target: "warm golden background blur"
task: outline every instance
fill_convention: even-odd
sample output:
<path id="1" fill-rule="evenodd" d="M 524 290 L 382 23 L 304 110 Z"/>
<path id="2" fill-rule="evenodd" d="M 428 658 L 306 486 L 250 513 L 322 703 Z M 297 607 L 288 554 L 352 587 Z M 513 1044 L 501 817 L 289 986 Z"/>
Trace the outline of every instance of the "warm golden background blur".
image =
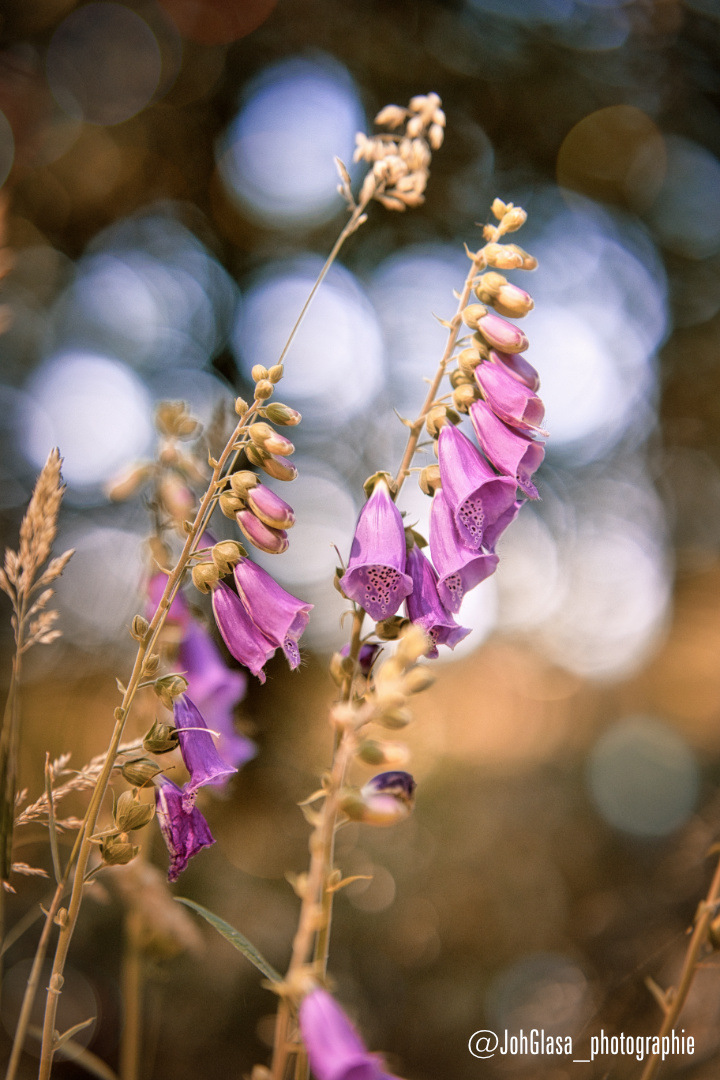
<path id="1" fill-rule="evenodd" d="M 420 701 L 409 737 L 419 788 L 416 815 L 393 831 L 351 826 L 340 835 L 339 858 L 345 873 L 374 875 L 337 899 L 331 966 L 340 998 L 396 1072 L 412 1080 L 638 1076 L 633 1058 L 591 1067 L 544 1059 L 474 1060 L 466 1041 L 480 1027 L 574 1034 L 579 1058 L 596 1032 L 653 1033 L 661 1018 L 643 980 L 674 981 L 720 831 L 720 6 L 713 0 L 133 0 L 124 3 L 6 0 L 0 14 L 0 182 L 8 199 L 0 345 L 0 506 L 4 542 L 12 545 L 35 475 L 54 443 L 63 452 L 68 488 L 57 549 L 78 548 L 60 586 L 62 641 L 31 656 L 23 708 L 23 783 L 40 792 L 44 755 L 71 750 L 77 767 L 105 747 L 131 644 L 125 626 L 139 609 L 147 514 L 141 500 L 110 506 L 102 487 L 125 463 L 152 452 L 154 401 L 182 397 L 205 422 L 218 402 L 244 392 L 251 365 L 273 361 L 344 218 L 332 158 L 351 164 L 354 137 L 384 104 L 433 90 L 441 95 L 449 123 L 422 209 L 401 216 L 376 207 L 331 273 L 288 357 L 282 398 L 305 415 L 294 435 L 300 478 L 285 492 L 299 516 L 287 555 L 263 561 L 294 592 L 316 605 L 298 675 L 273 661 L 265 689 L 252 684 L 238 716 L 260 750 L 233 783 L 229 798 L 203 804 L 219 842 L 196 859 L 176 887 L 241 928 L 279 968 L 285 967 L 298 904 L 283 874 L 305 866 L 307 827 L 295 804 L 313 789 L 329 755 L 327 654 L 341 641 L 332 544 L 347 552 L 365 475 L 397 463 L 404 430 L 392 413 L 416 410 L 444 339 L 432 315 L 449 316 L 466 270 L 462 243 L 475 244 L 495 195 L 525 207 L 531 217 L 518 241 L 541 260 L 537 273 L 516 278 L 536 299 L 526 323 L 552 435 L 538 481 L 542 502 L 527 507 L 502 541 L 499 573 L 468 598 L 460 620 L 475 633 L 437 666 L 438 682 Z M 240 1077 L 267 1054 L 273 1002 L 246 961 L 203 927 L 197 948 L 150 971 L 142 1080 Z M 73 943 L 63 1026 L 97 1012 L 89 1049 L 116 1067 L 120 1028 L 120 900 L 101 877 Z M 708 956 L 681 1022 L 699 1048 L 683 1076 L 716 1078 L 720 1051 L 720 962 Z M 2 1054 L 35 941 L 32 928 L 9 950 L 2 1010 Z M 45 897 L 47 884 L 28 878 L 10 900 L 9 923 Z M 38 830 L 21 853 L 27 862 L 49 866 L 46 837 Z M 428 500 L 408 489 L 402 506 L 424 526 Z M 3 680 L 7 681 L 11 638 L 3 599 Z M 56 1067 L 59 1078 L 88 1075 L 69 1062 Z"/>

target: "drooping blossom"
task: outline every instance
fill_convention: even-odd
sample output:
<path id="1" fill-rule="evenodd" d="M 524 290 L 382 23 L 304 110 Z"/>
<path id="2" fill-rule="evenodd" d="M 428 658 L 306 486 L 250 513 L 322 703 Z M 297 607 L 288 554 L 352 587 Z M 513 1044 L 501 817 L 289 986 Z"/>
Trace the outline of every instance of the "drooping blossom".
<path id="1" fill-rule="evenodd" d="M 489 552 L 494 554 L 496 546 L 500 538 L 507 528 L 516 518 L 523 504 L 523 500 L 517 500 L 501 515 L 486 528 L 483 540 L 483 545 Z"/>
<path id="2" fill-rule="evenodd" d="M 182 787 L 182 807 L 188 813 L 194 805 L 197 791 L 200 787 L 210 784 L 225 782 L 237 769 L 222 759 L 216 748 L 211 734 L 201 714 L 190 698 L 183 694 L 175 698 L 173 702 L 174 719 L 178 734 L 180 749 L 185 765 L 190 775 L 190 780 Z"/>
<path id="3" fill-rule="evenodd" d="M 477 401 L 470 408 L 470 415 L 479 444 L 485 455 L 498 471 L 505 475 L 515 478 L 522 491 L 532 499 L 538 498 L 538 492 L 531 478 L 542 462 L 545 452 L 543 443 L 534 441 L 523 433 L 509 426 L 499 418 L 485 401 Z"/>
<path id="4" fill-rule="evenodd" d="M 346 596 L 358 603 L 375 622 L 385 620 L 396 613 L 403 600 L 412 591 L 412 580 L 405 572 L 405 535 L 401 516 L 390 495 L 386 482 L 380 479 L 359 515 L 351 550 L 347 571 L 340 581 L 340 585 Z"/>
<path id="5" fill-rule="evenodd" d="M 475 377 L 492 411 L 502 420 L 520 430 L 531 433 L 548 434 L 540 428 L 544 417 L 544 405 L 533 391 L 509 371 L 505 364 L 490 361 L 481 363 L 475 370 Z"/>
<path id="6" fill-rule="evenodd" d="M 265 664 L 274 654 L 276 645 L 267 638 L 253 621 L 239 598 L 228 585 L 221 581 L 212 588 L 212 606 L 217 625 L 230 653 L 264 683 L 266 679 L 263 669 Z"/>
<path id="7" fill-rule="evenodd" d="M 406 600 L 407 614 L 411 621 L 425 632 L 433 643 L 426 655 L 432 659 L 438 656 L 438 645 L 443 644 L 452 649 L 472 631 L 459 626 L 444 606 L 438 594 L 437 575 L 432 565 L 417 546 L 413 546 L 407 554 L 407 568 L 413 581 L 413 590 Z"/>
<path id="8" fill-rule="evenodd" d="M 306 996 L 299 1006 L 299 1024 L 312 1072 L 316 1080 L 395 1080 L 384 1068 L 381 1059 L 368 1051 L 345 1013 L 328 992 L 317 987 Z"/>
<path id="9" fill-rule="evenodd" d="M 306 627 L 313 605 L 305 603 L 290 594 L 274 581 L 271 575 L 250 559 L 243 558 L 234 567 L 234 575 L 240 599 L 253 622 L 273 645 L 282 648 L 292 670 L 300 664 L 298 641 Z"/>
<path id="10" fill-rule="evenodd" d="M 218 752 L 227 763 L 236 767 L 243 765 L 255 755 L 256 749 L 254 742 L 235 729 L 233 718 L 233 708 L 244 696 L 247 680 L 243 672 L 229 669 L 211 635 L 202 625 L 193 620 L 180 644 L 178 652 L 178 667 L 188 682 L 188 691 L 211 729 L 219 733 Z"/>
<path id="11" fill-rule="evenodd" d="M 490 346 L 507 353 L 521 353 L 529 347 L 528 339 L 520 328 L 509 322 L 493 312 L 489 312 L 477 320 L 477 329 Z"/>
<path id="12" fill-rule="evenodd" d="M 438 573 L 437 589 L 441 602 L 449 612 L 455 613 L 459 612 L 464 595 L 495 572 L 499 556 L 481 551 L 464 543 L 455 524 L 454 516 L 441 487 L 434 493 L 430 517 L 430 549 L 433 563 Z"/>
<path id="13" fill-rule="evenodd" d="M 295 522 L 295 514 L 291 506 L 265 485 L 259 484 L 247 491 L 245 498 L 248 505 L 254 514 L 266 525 L 273 528 L 285 530 L 293 526 Z"/>
<path id="14" fill-rule="evenodd" d="M 446 424 L 440 431 L 438 443 L 438 455 L 443 492 L 453 514 L 457 528 L 464 542 L 478 550 L 482 545 L 489 546 L 485 538 L 487 531 L 508 512 L 515 500 L 516 482 L 510 478 L 497 476 L 476 448 L 464 434 L 451 424 Z"/>
<path id="15" fill-rule="evenodd" d="M 246 538 L 258 549 L 270 554 L 280 554 L 287 550 L 289 543 L 285 530 L 272 527 L 266 524 L 249 509 L 237 511 L 235 516 L 238 524 Z"/>
<path id="16" fill-rule="evenodd" d="M 490 350 L 489 356 L 490 360 L 503 366 L 517 379 L 534 392 L 540 388 L 540 379 L 537 371 L 526 359 L 522 354 L 505 353 L 494 350 Z"/>
<path id="17" fill-rule="evenodd" d="M 202 849 L 215 843 L 208 824 L 204 817 L 194 805 L 189 812 L 183 808 L 183 791 L 167 777 L 159 774 L 155 790 L 156 800 L 156 811 L 159 825 L 170 855 L 170 863 L 168 871 L 168 880 L 174 882 L 186 867 L 190 859 Z"/>

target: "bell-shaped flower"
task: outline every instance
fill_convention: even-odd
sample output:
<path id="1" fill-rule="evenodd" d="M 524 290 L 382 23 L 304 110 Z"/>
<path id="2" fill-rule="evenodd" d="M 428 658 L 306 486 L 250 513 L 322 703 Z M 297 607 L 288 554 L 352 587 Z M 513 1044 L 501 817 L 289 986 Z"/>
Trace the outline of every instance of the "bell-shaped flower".
<path id="1" fill-rule="evenodd" d="M 412 591 L 412 580 L 405 572 L 405 534 L 401 516 L 390 495 L 386 482 L 380 479 L 359 515 L 351 550 L 347 571 L 340 581 L 340 586 L 347 597 L 359 604 L 374 621 L 381 621 L 395 615 L 404 598 Z"/>
<path id="2" fill-rule="evenodd" d="M 267 638 L 253 621 L 239 598 L 228 585 L 221 581 L 212 588 L 212 605 L 217 626 L 231 654 L 264 684 L 266 678 L 263 669 L 265 664 L 274 654 L 276 645 Z"/>
<path id="3" fill-rule="evenodd" d="M 442 643 L 452 649 L 472 631 L 459 626 L 445 608 L 438 594 L 437 577 L 434 569 L 419 547 L 413 546 L 407 553 L 407 567 L 413 580 L 413 590 L 406 600 L 407 613 L 410 620 L 427 634 L 433 644 L 426 655 L 431 658 L 436 658 L 438 654 L 437 646 Z"/>
<path id="4" fill-rule="evenodd" d="M 221 735 L 217 747 L 221 758 L 229 764 L 236 767 L 242 766 L 256 754 L 255 743 L 235 729 L 233 718 L 233 708 L 245 694 L 247 679 L 244 673 L 228 668 L 210 633 L 199 623 L 192 621 L 178 649 L 178 668 L 188 681 L 188 691 L 210 727 Z M 216 781 L 213 786 L 221 786 L 221 781 Z"/>
<path id="5" fill-rule="evenodd" d="M 438 594 L 443 605 L 449 612 L 455 613 L 459 612 L 465 594 L 494 573 L 498 564 L 498 557 L 469 547 L 463 541 L 455 524 L 454 516 L 441 487 L 434 494 L 430 517 L 430 548 L 432 559 L 438 575 Z"/>
<path id="6" fill-rule="evenodd" d="M 258 549 L 270 554 L 279 554 L 287 550 L 289 544 L 287 533 L 282 529 L 271 527 L 264 523 L 249 508 L 236 512 L 236 520 L 245 537 Z"/>
<path id="7" fill-rule="evenodd" d="M 440 431 L 438 442 L 438 455 L 442 486 L 447 501 L 454 515 L 456 526 L 464 542 L 478 550 L 482 545 L 489 546 L 484 538 L 486 532 L 515 502 L 516 482 L 510 478 L 497 476 L 474 445 L 464 434 L 451 424 L 446 424 Z"/>
<path id="8" fill-rule="evenodd" d="M 299 1008 L 299 1022 L 300 1030 L 307 1052 L 310 1066 L 315 1080 L 396 1080 L 384 1070 L 382 1060 L 368 1051 L 345 1013 L 326 990 L 317 987 L 303 999 Z"/>
<path id="9" fill-rule="evenodd" d="M 500 419 L 522 431 L 548 434 L 540 428 L 544 417 L 544 405 L 531 389 L 511 373 L 504 363 L 482 362 L 475 370 L 475 377 L 491 409 Z"/>
<path id="10" fill-rule="evenodd" d="M 295 522 L 295 514 L 292 507 L 268 487 L 262 484 L 259 484 L 247 491 L 245 498 L 249 507 L 257 518 L 270 528 L 285 530 L 293 526 Z"/>
<path id="11" fill-rule="evenodd" d="M 159 775 L 155 790 L 157 819 L 170 855 L 170 863 L 168 871 L 168 880 L 174 882 L 186 867 L 190 859 L 202 849 L 215 843 L 208 824 L 203 815 L 193 806 L 188 812 L 183 805 L 183 791 L 167 777 Z"/>
<path id="12" fill-rule="evenodd" d="M 501 536 L 507 528 L 515 519 L 520 509 L 523 504 L 523 500 L 518 500 L 493 522 L 488 527 L 485 532 L 483 543 L 489 552 L 494 554 L 497 543 Z"/>
<path id="13" fill-rule="evenodd" d="M 506 353 L 490 350 L 490 359 L 494 362 L 502 365 L 517 379 L 534 392 L 540 388 L 540 379 L 537 371 L 520 353 Z"/>
<path id="14" fill-rule="evenodd" d="M 305 603 L 288 593 L 263 569 L 249 559 L 243 558 L 234 567 L 234 575 L 240 599 L 253 622 L 273 645 L 282 648 L 292 670 L 300 665 L 298 641 L 306 627 L 313 605 Z"/>
<path id="15" fill-rule="evenodd" d="M 492 312 L 488 312 L 476 321 L 477 329 L 490 346 L 506 353 L 519 353 L 525 351 L 529 346 L 528 339 L 521 329 Z"/>
<path id="16" fill-rule="evenodd" d="M 516 429 L 511 427 L 498 418 L 486 401 L 477 401 L 470 408 L 470 415 L 479 444 L 485 455 L 498 471 L 505 475 L 515 478 L 522 491 L 532 499 L 538 498 L 537 489 L 530 478 L 543 462 L 545 451 L 543 442 L 536 442 Z"/>
<path id="17" fill-rule="evenodd" d="M 182 788 L 182 804 L 187 813 L 191 810 L 195 802 L 196 793 L 199 788 L 208 784 L 224 783 L 237 769 L 223 760 L 218 752 L 204 719 L 195 705 L 186 695 L 180 695 L 173 700 L 173 710 L 175 725 L 178 732 L 180 750 L 186 767 L 190 775 L 190 780 Z"/>

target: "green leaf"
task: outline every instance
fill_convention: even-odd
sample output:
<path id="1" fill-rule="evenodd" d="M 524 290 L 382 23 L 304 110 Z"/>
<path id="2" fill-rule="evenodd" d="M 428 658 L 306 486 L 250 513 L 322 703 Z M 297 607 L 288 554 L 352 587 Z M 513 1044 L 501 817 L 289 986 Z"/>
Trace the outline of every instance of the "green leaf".
<path id="1" fill-rule="evenodd" d="M 231 945 L 239 951 L 264 975 L 273 982 L 282 982 L 282 977 L 277 971 L 258 951 L 247 938 L 225 921 L 202 906 L 186 898 L 175 897 L 176 901 L 183 904 L 195 911 L 220 933 Z"/>

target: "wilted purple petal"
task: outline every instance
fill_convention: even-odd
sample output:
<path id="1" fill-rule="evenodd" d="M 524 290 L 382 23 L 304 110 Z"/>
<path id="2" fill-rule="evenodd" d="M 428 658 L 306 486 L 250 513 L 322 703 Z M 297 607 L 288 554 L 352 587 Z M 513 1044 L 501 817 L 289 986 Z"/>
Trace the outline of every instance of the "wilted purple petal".
<path id="1" fill-rule="evenodd" d="M 265 664 L 274 654 L 276 646 L 267 638 L 249 616 L 242 602 L 227 584 L 220 582 L 212 590 L 212 605 L 218 628 L 231 654 L 264 683 L 266 678 L 263 669 Z"/>
<path id="2" fill-rule="evenodd" d="M 190 781 L 182 788 L 182 806 L 188 813 L 194 804 L 196 792 L 201 786 L 225 780 L 238 770 L 223 760 L 216 749 L 213 739 L 201 714 L 192 701 L 185 695 L 180 695 L 174 699 L 173 706 L 174 719 L 178 734 L 180 749 L 186 767 L 190 775 Z"/>
<path id="3" fill-rule="evenodd" d="M 249 509 L 236 512 L 236 520 L 245 537 L 258 549 L 271 554 L 279 554 L 287 550 L 289 544 L 287 533 L 282 529 L 270 527 L 263 522 Z"/>
<path id="4" fill-rule="evenodd" d="M 233 718 L 233 707 L 244 695 L 247 683 L 245 673 L 228 668 L 210 633 L 199 623 L 192 621 L 178 651 L 178 670 L 182 672 L 187 680 L 189 693 L 210 727 L 221 735 L 217 748 L 220 756 L 231 765 L 238 767 L 250 760 L 256 753 L 255 743 L 235 729 Z M 221 786 L 220 781 L 212 786 Z"/>
<path id="5" fill-rule="evenodd" d="M 516 479 L 520 488 L 532 499 L 538 498 L 537 489 L 531 480 L 532 475 L 539 467 L 543 460 L 545 452 L 543 443 L 534 441 L 522 433 L 506 424 L 496 416 L 486 401 L 477 401 L 470 408 L 470 415 L 479 444 L 489 461 L 502 473 Z"/>
<path id="6" fill-rule="evenodd" d="M 490 361 L 481 363 L 475 370 L 475 377 L 490 407 L 499 418 L 509 424 L 524 431 L 546 434 L 540 427 L 544 417 L 544 405 L 531 389 L 512 374 L 504 364 Z"/>
<path id="7" fill-rule="evenodd" d="M 418 547 L 414 546 L 407 554 L 407 566 L 413 582 L 413 590 L 406 600 L 407 613 L 412 622 L 420 627 L 432 640 L 433 646 L 426 655 L 432 658 L 438 657 L 437 645 L 444 644 L 452 649 L 472 631 L 458 625 L 442 604 L 437 590 L 437 576 L 431 564 Z"/>
<path id="8" fill-rule="evenodd" d="M 490 359 L 494 362 L 502 365 L 517 379 L 533 391 L 537 391 L 540 386 L 540 380 L 537 370 L 520 354 L 514 354 L 499 352 L 495 350 L 490 350 Z"/>
<path id="9" fill-rule="evenodd" d="M 484 542 L 485 531 L 515 502 L 516 482 L 506 477 L 498 477 L 470 440 L 451 424 L 446 424 L 440 431 L 438 443 L 439 464 L 443 491 L 454 516 L 456 525 L 463 540 L 470 546 L 479 549 Z"/>
<path id="10" fill-rule="evenodd" d="M 299 1024 L 312 1072 L 316 1080 L 392 1080 L 384 1070 L 381 1061 L 374 1055 L 370 1054 L 344 1012 L 327 991 L 318 988 L 308 993 L 299 1006 Z"/>
<path id="11" fill-rule="evenodd" d="M 161 774 L 157 777 L 156 796 L 156 811 L 159 825 L 170 855 L 170 863 L 168 871 L 168 880 L 173 883 L 186 867 L 190 859 L 202 849 L 215 843 L 207 822 L 198 809 L 194 807 L 188 813 L 183 807 L 183 791 L 166 777 Z"/>
<path id="12" fill-rule="evenodd" d="M 351 549 L 347 572 L 339 583 L 345 595 L 356 602 L 376 621 L 382 621 L 395 614 L 403 600 L 412 589 L 412 581 L 405 572 L 405 536 L 401 515 L 391 498 L 387 484 L 380 479 L 360 513 Z"/>
<path id="13" fill-rule="evenodd" d="M 464 595 L 495 572 L 498 562 L 498 557 L 470 547 L 464 543 L 456 527 L 453 513 L 447 502 L 442 489 L 438 489 L 433 498 L 430 519 L 430 549 L 433 562 L 438 574 L 438 594 L 445 608 L 452 613 L 459 612 Z"/>
<path id="14" fill-rule="evenodd" d="M 266 525 L 274 528 L 286 530 L 295 524 L 295 514 L 291 506 L 265 485 L 258 484 L 247 492 L 246 500 L 253 513 Z"/>
<path id="15" fill-rule="evenodd" d="M 234 574 L 240 598 L 253 622 L 274 645 L 282 648 L 291 668 L 296 669 L 301 661 L 297 643 L 307 625 L 313 605 L 305 603 L 291 595 L 275 582 L 271 575 L 250 559 L 244 558 L 235 565 Z"/>

